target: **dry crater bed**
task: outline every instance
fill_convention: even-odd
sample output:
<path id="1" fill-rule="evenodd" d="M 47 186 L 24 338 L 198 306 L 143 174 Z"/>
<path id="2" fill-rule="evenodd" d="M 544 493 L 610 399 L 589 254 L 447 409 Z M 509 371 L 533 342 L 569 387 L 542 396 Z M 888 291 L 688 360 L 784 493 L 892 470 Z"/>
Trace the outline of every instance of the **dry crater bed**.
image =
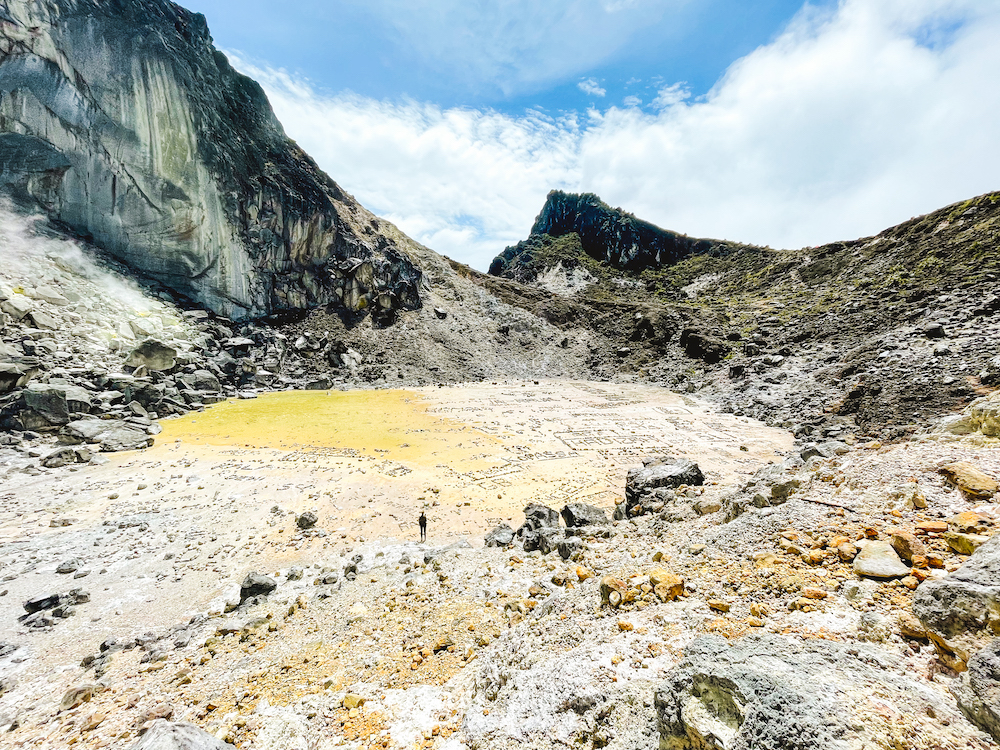
<path id="1" fill-rule="evenodd" d="M 935 650 L 910 612 L 915 587 L 956 570 L 969 558 L 949 541 L 949 520 L 963 513 L 979 543 L 992 532 L 997 508 L 960 492 L 937 469 L 961 459 L 1000 476 L 1000 457 L 987 440 L 925 440 L 887 447 L 844 441 L 801 456 L 789 434 L 655 387 L 572 381 L 530 381 L 463 385 L 410 391 L 292 392 L 237 399 L 164 423 L 152 449 L 109 456 L 108 463 L 43 471 L 38 477 L 9 472 L 0 493 L 0 660 L 2 744 L 14 747 L 125 747 L 159 718 L 191 722 L 242 748 L 423 747 L 738 747 L 759 723 L 758 747 L 991 748 L 992 740 L 969 721 L 953 695 L 964 679 Z M 623 500 L 627 471 L 647 457 L 667 454 L 696 461 L 705 475 L 703 486 L 675 488 L 647 515 L 557 532 L 564 545 L 549 551 L 483 546 L 484 535 L 497 524 L 521 525 L 524 506 L 587 503 L 611 514 Z M 909 533 L 930 562 L 889 578 L 858 575 L 852 558 L 870 542 L 890 541 Z M 54 593 L 67 595 L 31 621 L 23 603 Z M 415 520 L 422 510 L 429 519 L 428 541 L 420 544 Z"/>

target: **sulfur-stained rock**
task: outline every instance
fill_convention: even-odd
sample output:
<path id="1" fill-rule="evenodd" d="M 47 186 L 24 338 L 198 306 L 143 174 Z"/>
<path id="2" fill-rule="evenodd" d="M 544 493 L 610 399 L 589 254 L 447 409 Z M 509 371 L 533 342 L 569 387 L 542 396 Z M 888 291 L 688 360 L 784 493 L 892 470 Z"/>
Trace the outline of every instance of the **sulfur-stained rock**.
<path id="1" fill-rule="evenodd" d="M 926 557 L 927 551 L 925 546 L 913 533 L 903 530 L 897 530 L 892 533 L 891 542 L 893 548 L 902 560 L 912 563 L 915 556 L 921 556 Z"/>
<path id="2" fill-rule="evenodd" d="M 684 579 L 677 575 L 663 568 L 657 568 L 649 571 L 649 583 L 653 586 L 654 592 L 658 599 L 663 602 L 672 601 L 683 595 L 684 589 Z"/>
<path id="3" fill-rule="evenodd" d="M 960 554 L 967 555 L 972 555 L 974 551 L 984 544 L 990 538 L 982 535 L 950 532 L 948 532 L 944 535 L 944 539 L 951 549 Z"/>
<path id="4" fill-rule="evenodd" d="M 972 511 L 965 511 L 947 519 L 948 529 L 953 532 L 965 534 L 981 534 L 986 532 L 992 525 L 989 519 L 979 513 Z"/>
<path id="5" fill-rule="evenodd" d="M 100 686 L 93 684 L 87 684 L 74 687 L 66 691 L 60 703 L 60 710 L 65 711 L 75 708 L 84 703 L 91 701 L 95 694 L 101 691 Z"/>
<path id="6" fill-rule="evenodd" d="M 948 531 L 949 527 L 947 522 L 943 521 L 924 521 L 916 524 L 916 529 L 918 533 L 929 534 L 939 534 Z"/>
<path id="7" fill-rule="evenodd" d="M 938 471 L 943 475 L 964 493 L 976 499 L 990 499 L 1000 488 L 996 479 L 987 475 L 971 463 L 964 461 L 959 461 L 944 466 Z"/>
<path id="8" fill-rule="evenodd" d="M 900 634 L 907 638 L 922 640 L 926 639 L 928 636 L 926 629 L 921 623 L 913 614 L 904 611 L 899 613 L 897 620 Z"/>

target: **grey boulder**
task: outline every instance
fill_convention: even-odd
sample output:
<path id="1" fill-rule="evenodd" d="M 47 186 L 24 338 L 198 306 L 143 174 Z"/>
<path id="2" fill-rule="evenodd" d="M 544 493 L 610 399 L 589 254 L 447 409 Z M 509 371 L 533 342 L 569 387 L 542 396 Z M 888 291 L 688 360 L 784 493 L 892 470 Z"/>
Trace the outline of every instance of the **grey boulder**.
<path id="1" fill-rule="evenodd" d="M 962 674 L 958 685 L 953 688 L 959 707 L 971 722 L 1000 742 L 1000 637 L 992 641 L 989 646 L 968 660 L 968 670 Z"/>
<path id="2" fill-rule="evenodd" d="M 527 531 L 536 531 L 543 528 L 558 528 L 560 524 L 559 521 L 559 514 L 556 510 L 540 504 L 533 503 L 524 508 L 525 519 L 524 523 L 517 532 L 519 536 L 524 536 Z"/>
<path id="3" fill-rule="evenodd" d="M 852 683 L 865 677 L 866 665 L 845 653 L 846 648 L 827 643 L 810 643 L 768 634 L 749 636 L 732 644 L 718 636 L 702 636 L 689 645 L 682 660 L 654 694 L 661 748 L 673 750 L 810 750 L 817 748 L 841 750 L 856 746 L 856 716 L 853 721 L 846 706 L 837 705 L 838 683 L 848 677 Z"/>
<path id="4" fill-rule="evenodd" d="M 874 578 L 885 579 L 904 577 L 910 574 L 910 569 L 902 562 L 890 543 L 886 541 L 871 541 L 863 547 L 854 559 L 854 569 L 860 575 Z"/>
<path id="5" fill-rule="evenodd" d="M 252 597 L 269 594 L 277 587 L 277 582 L 271 577 L 255 572 L 251 572 L 246 576 L 241 585 L 241 602 Z"/>
<path id="6" fill-rule="evenodd" d="M 704 477 L 698 465 L 692 461 L 665 456 L 644 461 L 643 466 L 630 469 L 626 481 L 626 503 L 629 508 L 639 505 L 643 496 L 659 488 L 676 488 L 682 485 L 697 486 L 704 484 Z"/>
<path id="7" fill-rule="evenodd" d="M 564 507 L 561 512 L 561 516 L 565 521 L 567 527 L 579 527 L 593 525 L 602 525 L 610 523 L 607 517 L 603 510 L 592 505 L 577 502 L 569 504 Z"/>
<path id="8" fill-rule="evenodd" d="M 962 668 L 971 654 L 969 648 L 984 631 L 995 632 L 1000 628 L 1000 535 L 992 537 L 975 551 L 959 569 L 943 579 L 925 581 L 916 591 L 913 602 L 913 611 L 932 637 L 940 655 L 953 666 Z"/>
<path id="9" fill-rule="evenodd" d="M 174 368 L 178 350 L 155 339 L 149 338 L 138 345 L 129 355 L 127 365 L 134 368 L 145 366 L 148 371 L 169 371 Z"/>
<path id="10" fill-rule="evenodd" d="M 141 737 L 129 747 L 129 750 L 236 750 L 233 745 L 223 742 L 212 735 L 193 724 L 178 722 L 172 722 L 162 719 L 156 719 Z"/>
<path id="11" fill-rule="evenodd" d="M 488 533 L 483 541 L 486 547 L 506 547 L 512 544 L 514 539 L 514 531 L 508 524 L 500 524 Z"/>

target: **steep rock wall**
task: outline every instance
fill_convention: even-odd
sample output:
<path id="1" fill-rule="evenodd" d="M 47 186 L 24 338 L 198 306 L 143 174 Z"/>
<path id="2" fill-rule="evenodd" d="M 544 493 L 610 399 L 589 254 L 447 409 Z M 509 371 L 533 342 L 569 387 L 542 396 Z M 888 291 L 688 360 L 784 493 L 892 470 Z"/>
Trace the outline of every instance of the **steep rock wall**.
<path id="1" fill-rule="evenodd" d="M 0 183 L 18 198 L 42 205 L 52 216 L 97 242 L 131 267 L 229 317 L 243 318 L 331 303 L 353 312 L 370 312 L 377 318 L 390 319 L 397 310 L 419 307 L 420 271 L 408 253 L 413 243 L 344 193 L 282 130 L 259 84 L 236 72 L 213 46 L 205 18 L 165 0 L 10 0 L 0 6 Z"/>

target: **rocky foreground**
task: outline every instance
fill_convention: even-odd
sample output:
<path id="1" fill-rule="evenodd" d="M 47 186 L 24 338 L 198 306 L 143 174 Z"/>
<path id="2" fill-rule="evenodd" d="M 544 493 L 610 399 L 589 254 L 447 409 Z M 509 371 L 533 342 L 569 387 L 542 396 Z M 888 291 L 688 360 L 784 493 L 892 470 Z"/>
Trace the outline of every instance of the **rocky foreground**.
<path id="1" fill-rule="evenodd" d="M 73 506 L 106 522 L 98 544 L 110 574 L 72 560 L 74 548 L 85 555 L 86 518 L 60 516 L 66 497 L 41 513 L 25 506 L 21 541 L 43 534 L 66 540 L 65 555 L 55 547 L 36 560 L 19 558 L 16 538 L 3 548 L 10 589 L 38 576 L 66 581 L 20 602 L 20 621 L 4 623 L 2 721 L 12 747 L 243 747 L 248 748 L 531 747 L 690 748 L 990 748 L 997 740 L 996 618 L 1000 559 L 997 495 L 1000 458 L 983 425 L 995 425 L 1000 401 L 985 399 L 937 431 L 896 446 L 845 440 L 806 445 L 744 477 L 717 482 L 695 460 L 660 457 L 631 467 L 614 507 L 528 505 L 523 520 L 488 529 L 481 548 L 476 538 L 441 544 L 347 537 L 328 513 L 252 504 L 234 515 L 236 498 L 200 504 L 197 490 L 215 475 L 195 467 L 180 448 L 160 469 L 184 477 L 201 521 L 187 529 L 181 497 L 164 513 L 126 473 L 101 503 Z M 195 612 L 171 595 L 169 567 L 178 582 L 225 573 L 228 588 Z M 45 656 L 38 649 L 71 633 L 76 662 L 43 679 L 28 677 Z M 99 581 L 121 578 L 124 563 L 134 568 L 111 604 Z M 96 469 L 47 471 L 78 488 Z M 115 614 L 122 620 L 102 643 L 88 637 Z M 5 502 L 31 491 L 24 474 Z"/>

